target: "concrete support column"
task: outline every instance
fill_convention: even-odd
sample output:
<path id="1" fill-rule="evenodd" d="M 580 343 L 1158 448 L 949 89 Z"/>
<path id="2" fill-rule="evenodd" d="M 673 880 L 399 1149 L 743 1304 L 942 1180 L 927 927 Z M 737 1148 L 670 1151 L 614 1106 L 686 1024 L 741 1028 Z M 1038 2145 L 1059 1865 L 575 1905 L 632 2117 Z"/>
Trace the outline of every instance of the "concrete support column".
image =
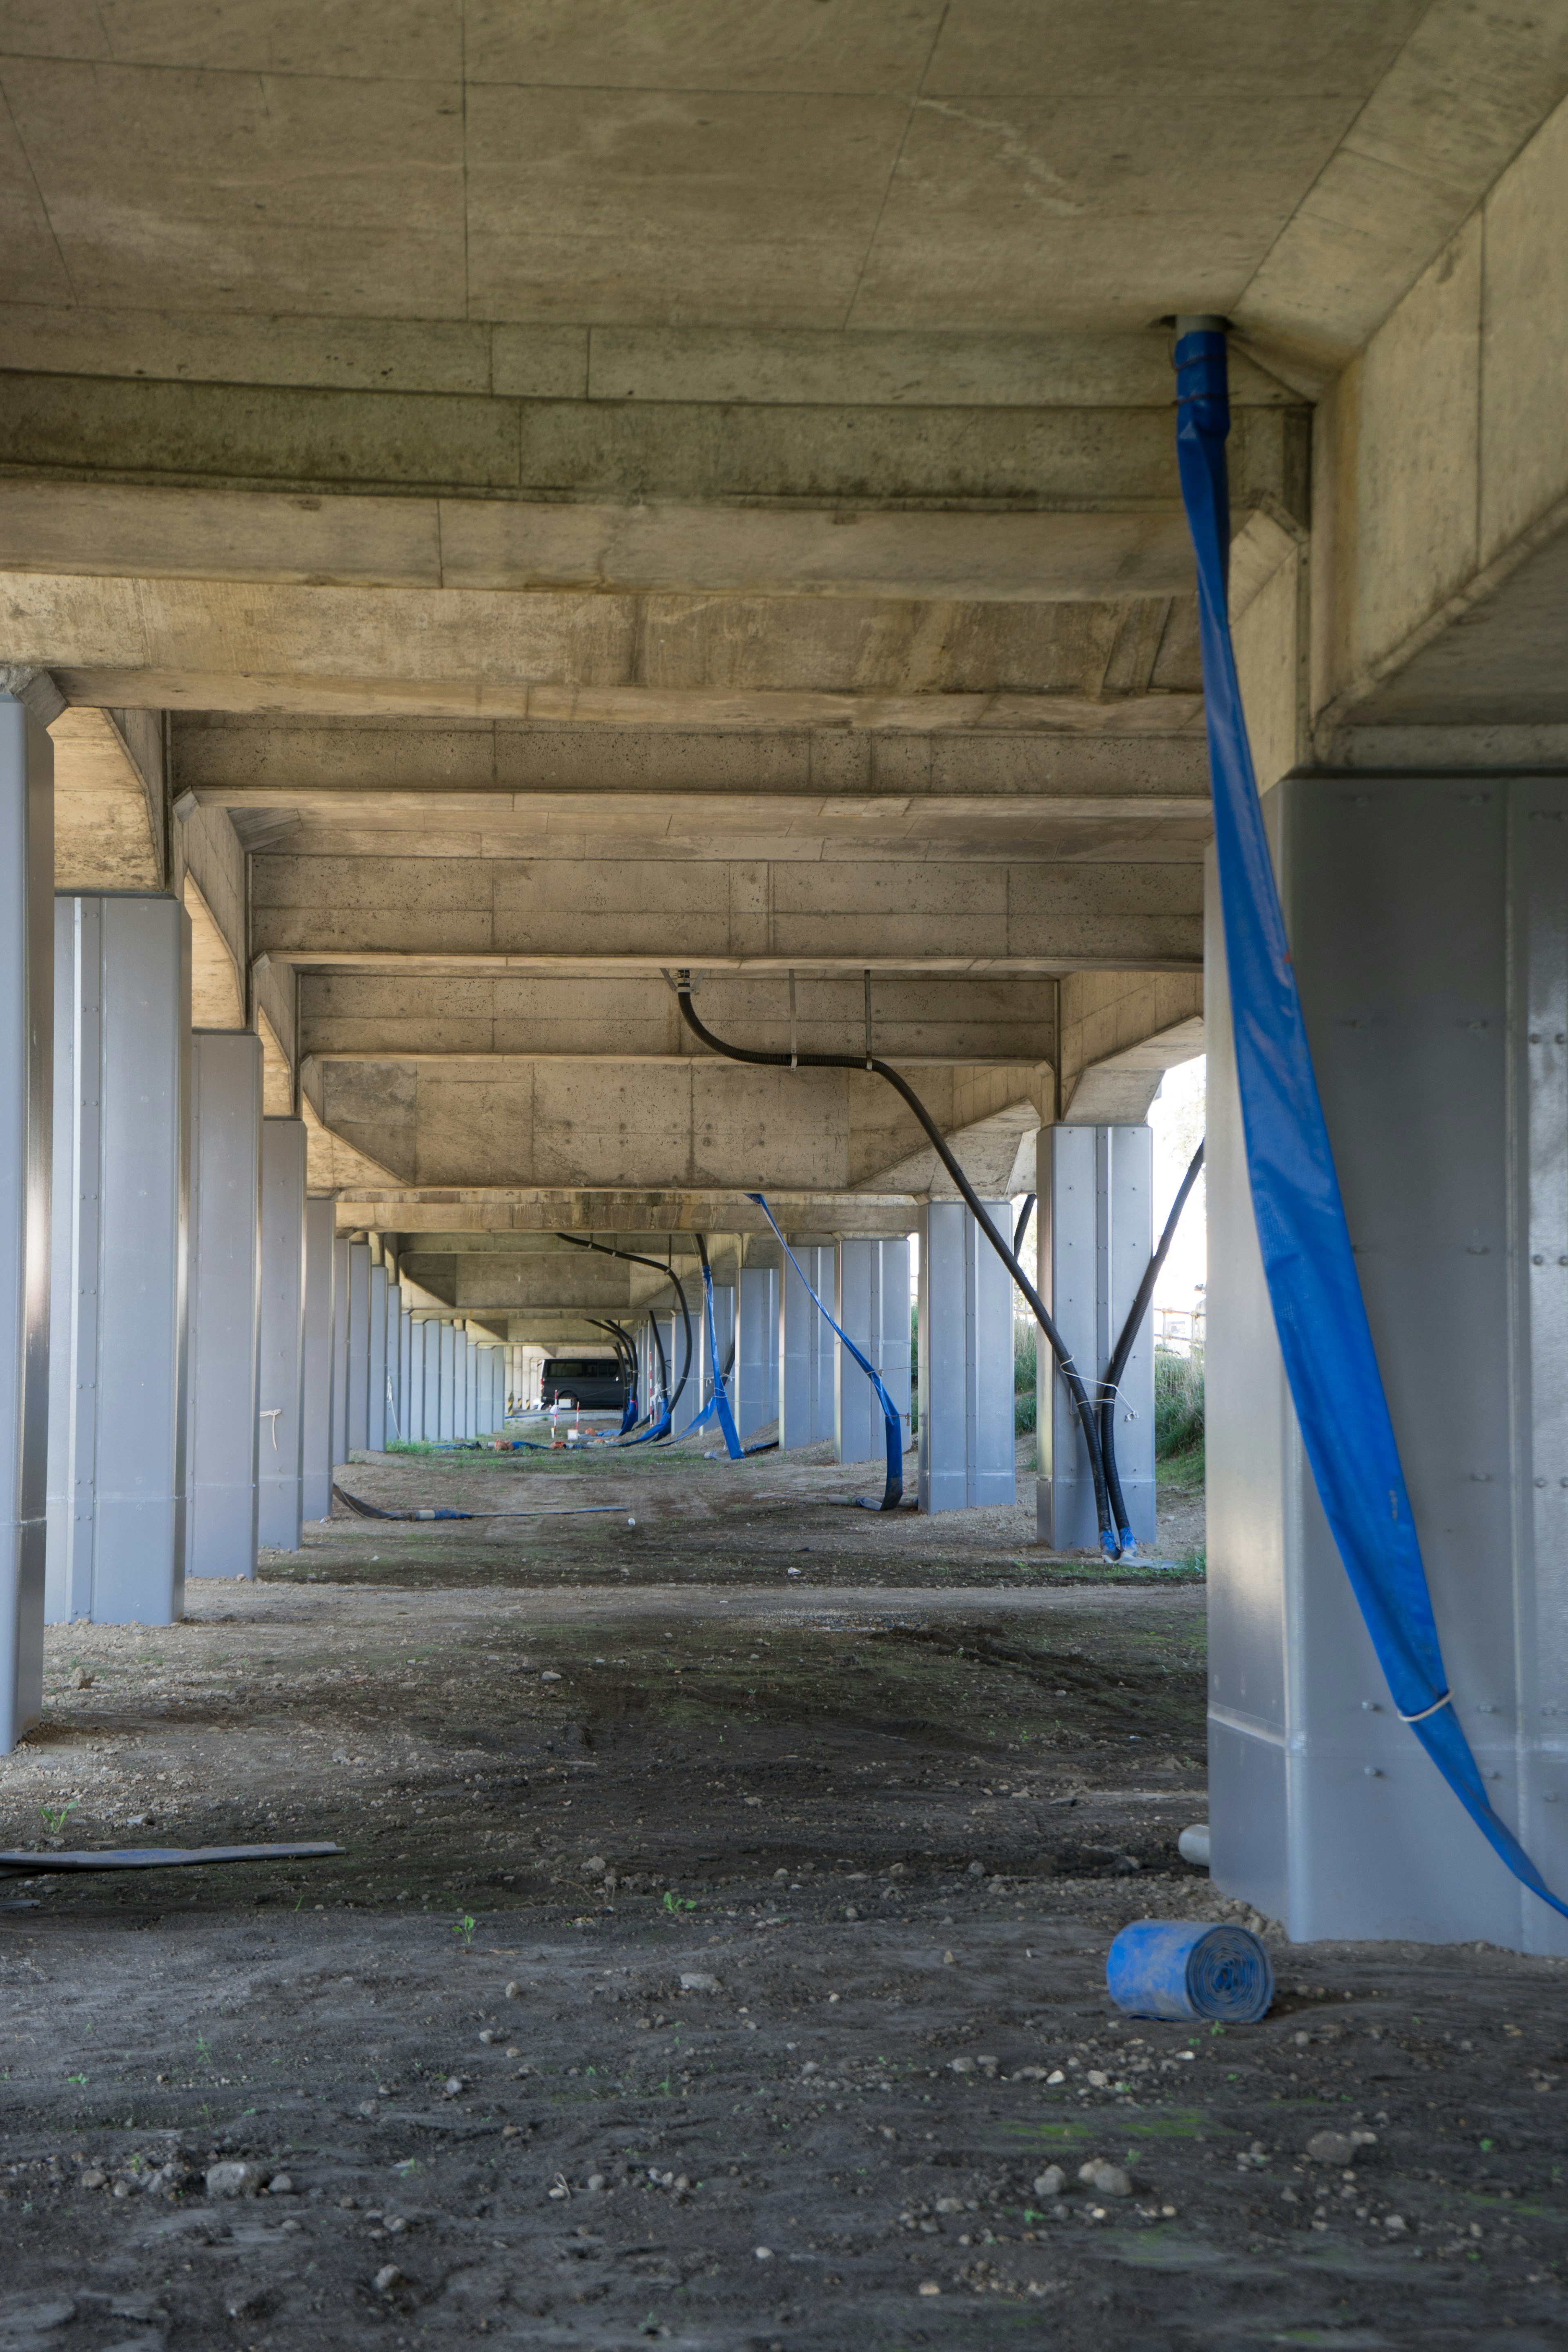
<path id="1" fill-rule="evenodd" d="M 345 1459 L 348 1452 L 367 1450 L 369 1443 L 369 1394 L 371 1359 L 371 1254 L 368 1243 L 354 1241 L 349 1244 Z"/>
<path id="2" fill-rule="evenodd" d="M 309 1199 L 305 1214 L 305 1331 L 304 1347 L 302 1513 L 307 1521 L 330 1517 L 331 1498 L 332 1308 L 335 1207 L 331 1199 Z"/>
<path id="3" fill-rule="evenodd" d="M 831 1429 L 831 1385 L 826 1405 L 819 1397 L 824 1355 L 819 1333 L 826 1328 L 800 1276 L 786 1257 L 780 1276 L 779 1350 L 779 1414 L 781 1448 L 806 1446 Z M 818 1246 L 792 1240 L 791 1246 L 803 1274 L 814 1286 L 818 1286 Z"/>
<path id="4" fill-rule="evenodd" d="M 186 1550 L 185 1573 L 196 1577 L 254 1577 L 258 1539 L 258 1393 L 262 1059 L 260 1037 L 246 1031 L 195 1031 L 191 1064 L 191 1148 Z"/>
<path id="5" fill-rule="evenodd" d="M 8 1752 L 41 1713 L 49 1442 L 50 1142 L 54 1016 L 53 752 L 47 733 L 21 703 L 0 694 L 0 1752 Z"/>
<path id="6" fill-rule="evenodd" d="M 386 1410 L 388 1356 L 388 1274 L 384 1263 L 372 1263 L 369 1273 L 368 1349 L 366 1439 L 367 1448 L 376 1452 L 384 1448 L 387 1425 Z"/>
<path id="7" fill-rule="evenodd" d="M 185 1549 L 190 1067 L 190 920 L 172 898 L 120 894 L 58 898 L 55 902 L 56 974 L 53 1275 L 50 1321 L 58 1357 L 51 1400 L 51 1486 L 69 1506 L 57 1514 L 48 1551 L 48 1613 L 53 1620 L 171 1623 L 183 1612 Z"/>
<path id="8" fill-rule="evenodd" d="M 1493 1801 L 1555 1888 L 1568 1879 L 1568 778 L 1456 773 L 1289 778 L 1267 796 L 1292 955 L 1364 1297 L 1421 1543 L 1455 1708 Z M 1258 1246 L 1236 1083 L 1223 931 L 1210 903 L 1206 1169 L 1211 1264 L 1205 1370 L 1209 1492 L 1210 1816 L 1215 1884 L 1286 1923 L 1291 1937 L 1480 1941 L 1541 1953 L 1568 1953 L 1568 1926 L 1511 1878 L 1398 1717 L 1327 1525 L 1294 1420 Z"/>
<path id="9" fill-rule="evenodd" d="M 350 1243 L 346 1237 L 333 1235 L 332 1253 L 331 1460 L 334 1467 L 345 1462 L 348 1454 L 350 1308 Z"/>
<path id="10" fill-rule="evenodd" d="M 405 1381 L 405 1436 L 410 1442 L 420 1442 L 424 1439 L 425 1323 L 410 1315 L 408 1321 L 407 1365 Z"/>
<path id="11" fill-rule="evenodd" d="M 1037 1242 L 1038 1287 L 1094 1397 L 1149 1262 L 1152 1248 L 1152 1131 L 1146 1126 L 1057 1125 L 1041 1129 L 1037 1140 Z M 1037 1520 L 1039 1541 L 1054 1549 L 1098 1549 L 1100 1535 L 1093 1487 L 1079 1417 L 1042 1337 L 1037 1349 Z M 1121 1376 L 1113 1412 L 1117 1464 L 1131 1530 L 1141 1547 L 1156 1541 L 1152 1307 Z"/>
<path id="12" fill-rule="evenodd" d="M 438 1395 L 437 1438 L 443 1444 L 454 1442 L 458 1433 L 457 1374 L 458 1370 L 457 1334 L 451 1321 L 444 1319 L 439 1324 L 437 1374 Z"/>
<path id="13" fill-rule="evenodd" d="M 919 1507 L 931 1512 L 1016 1501 L 1013 1382 L 1013 1281 L 964 1202 L 932 1200 L 922 1212 L 919 1232 Z M 1011 1239 L 1010 1205 L 1005 1201 L 984 1205 L 998 1232 Z"/>
<path id="14" fill-rule="evenodd" d="M 474 1349 L 467 1322 L 455 1326 L 454 1433 L 458 1441 L 468 1444 L 473 1437 L 473 1401 Z"/>
<path id="15" fill-rule="evenodd" d="M 776 1269 L 765 1266 L 742 1266 L 738 1276 L 738 1328 L 734 1406 L 737 1426 L 743 1442 L 773 1418 L 773 1403 L 779 1351 L 778 1323 L 779 1275 Z"/>
<path id="16" fill-rule="evenodd" d="M 910 1423 L 910 1312 L 908 1237 L 843 1236 L 836 1246 L 836 1318 L 877 1369 L 899 1412 L 901 1424 L 901 1450 L 908 1450 Z M 873 1385 L 839 1343 L 835 1342 L 835 1441 L 837 1459 L 847 1463 L 885 1459 L 886 1423 Z"/>
<path id="17" fill-rule="evenodd" d="M 307 1130 L 302 1120 L 268 1117 L 262 1126 L 259 1508 L 258 1541 L 268 1549 L 296 1551 L 301 1541 L 303 1464 L 303 1385 L 305 1308 L 305 1228 Z"/>
<path id="18" fill-rule="evenodd" d="M 396 1427 L 388 1433 L 406 1441 L 408 1434 L 412 1320 L 406 1306 L 401 1283 L 389 1286 L 389 1334 L 395 1329 L 396 1343 L 395 1349 L 389 1348 L 389 1359 L 395 1364 L 394 1389 Z"/>
<path id="19" fill-rule="evenodd" d="M 812 1432 L 814 1443 L 832 1439 L 835 1433 L 835 1400 L 838 1340 L 823 1314 L 816 1313 L 813 1334 L 816 1360 L 813 1373 L 812 1400 Z M 832 1243 L 818 1244 L 813 1254 L 814 1265 L 807 1265 L 817 1297 L 831 1308 L 835 1294 L 836 1274 L 836 1247 Z"/>

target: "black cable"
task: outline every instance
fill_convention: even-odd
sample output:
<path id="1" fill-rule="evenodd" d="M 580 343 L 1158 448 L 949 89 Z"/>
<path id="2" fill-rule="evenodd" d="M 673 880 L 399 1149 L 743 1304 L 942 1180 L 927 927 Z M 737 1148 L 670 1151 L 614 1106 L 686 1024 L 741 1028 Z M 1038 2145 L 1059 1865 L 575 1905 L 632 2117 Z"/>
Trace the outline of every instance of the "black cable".
<path id="1" fill-rule="evenodd" d="M 1169 1253 L 1182 1214 L 1204 1162 L 1205 1140 L 1200 1140 L 1175 1197 L 1158 1245 L 1150 1261 L 1109 1364 L 1102 1385 L 1100 1411 L 1102 1451 L 1108 1488 L 1116 1515 L 1118 1531 L 1123 1544 L 1131 1544 L 1131 1537 L 1116 1465 L 1113 1414 L 1120 1381 L 1148 1307 L 1158 1275 Z"/>
<path id="2" fill-rule="evenodd" d="M 1079 1416 L 1090 1465 L 1102 1545 L 1110 1551 L 1119 1548 L 1118 1531 L 1111 1519 L 1095 1408 L 1071 1354 L 1037 1290 L 1005 1240 L 996 1232 L 971 1182 L 920 1098 L 895 1068 L 874 1057 L 801 1052 L 793 1055 L 742 1048 L 726 1044 L 706 1028 L 692 1005 L 689 970 L 677 973 L 676 992 L 682 1017 L 692 1033 L 713 1051 L 734 1061 L 752 1066 L 846 1068 L 871 1072 L 893 1087 L 911 1110 L 984 1233 L 1025 1297 L 1052 1349 Z"/>
<path id="3" fill-rule="evenodd" d="M 669 1281 L 674 1287 L 683 1319 L 685 1345 L 685 1359 L 679 1380 L 668 1399 L 668 1409 L 671 1414 L 687 1381 L 692 1364 L 692 1337 L 689 1314 L 681 1282 L 674 1276 L 672 1268 L 648 1257 L 595 1242 L 584 1237 L 558 1232 L 555 1237 L 566 1243 L 649 1267 Z M 661 1367 L 664 1360 L 660 1347 Z"/>
<path id="4" fill-rule="evenodd" d="M 1037 1194 L 1026 1193 L 1015 1231 L 1013 1247 L 1015 1255 L 1020 1252 L 1037 1201 Z"/>

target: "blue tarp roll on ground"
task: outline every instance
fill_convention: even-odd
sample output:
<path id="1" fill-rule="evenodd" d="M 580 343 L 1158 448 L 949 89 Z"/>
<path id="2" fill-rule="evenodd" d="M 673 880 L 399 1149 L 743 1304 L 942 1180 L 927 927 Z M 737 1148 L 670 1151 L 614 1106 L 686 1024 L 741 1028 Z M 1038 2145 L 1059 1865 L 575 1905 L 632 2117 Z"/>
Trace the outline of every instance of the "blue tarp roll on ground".
<path id="1" fill-rule="evenodd" d="M 1274 1979 L 1268 1953 L 1258 1937 L 1246 1929 L 1184 1921 L 1143 1920 L 1131 1924 L 1115 1937 L 1107 1958 L 1107 1988 L 1119 2007 L 1133 2015 L 1179 2021 L 1215 2021 L 1241 2024 L 1257 2022 L 1266 2015 L 1274 1996 Z"/>
<path id="2" fill-rule="evenodd" d="M 1331 1146 L 1314 1076 L 1247 736 L 1228 621 L 1229 505 L 1225 446 L 1229 427 L 1226 334 L 1216 329 L 1184 331 L 1176 343 L 1179 475 L 1196 559 L 1201 644 L 1218 867 L 1238 1083 L 1253 1207 L 1275 1322 L 1302 1440 L 1325 1513 L 1396 1706 L 1478 1826 L 1518 1878 L 1561 1914 L 1568 1915 L 1508 1825 L 1494 1812 L 1452 1704 L 1414 1518 L 1357 1276 Z"/>

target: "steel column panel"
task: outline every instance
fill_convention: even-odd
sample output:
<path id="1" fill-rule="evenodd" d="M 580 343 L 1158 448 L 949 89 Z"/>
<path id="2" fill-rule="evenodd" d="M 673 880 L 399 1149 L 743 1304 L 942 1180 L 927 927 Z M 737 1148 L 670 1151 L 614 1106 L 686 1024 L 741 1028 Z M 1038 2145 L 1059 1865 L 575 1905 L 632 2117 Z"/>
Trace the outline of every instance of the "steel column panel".
<path id="1" fill-rule="evenodd" d="M 369 1444 L 369 1397 L 371 1331 L 371 1254 L 367 1242 L 351 1242 L 349 1251 L 347 1367 L 347 1452 L 366 1451 Z"/>
<path id="2" fill-rule="evenodd" d="M 5 1438 L 0 1452 L 0 1752 L 8 1752 L 41 1715 L 50 1406 L 50 1168 L 54 1020 L 53 756 L 48 734 L 20 702 L 0 694 L 0 1428 Z"/>
<path id="3" fill-rule="evenodd" d="M 350 1244 L 346 1237 L 336 1236 L 332 1242 L 331 1402 L 330 1459 L 334 1467 L 347 1461 L 350 1309 Z"/>
<path id="4" fill-rule="evenodd" d="M 302 1120 L 268 1117 L 262 1123 L 261 1223 L 260 1416 L 258 1540 L 263 1547 L 282 1552 L 300 1549 L 304 1446 L 305 1220 L 308 1132 Z"/>
<path id="5" fill-rule="evenodd" d="M 258 1542 L 258 1367 L 260 1297 L 260 1171 L 262 1109 L 262 1055 L 259 1037 L 245 1031 L 193 1032 L 191 1148 L 186 1552 L 185 1573 L 200 1577 L 254 1577 Z"/>
<path id="6" fill-rule="evenodd" d="M 332 1349 L 332 1289 L 335 1207 L 331 1199 L 307 1199 L 305 1213 L 305 1333 L 304 1347 L 302 1513 L 306 1520 L 323 1520 L 331 1516 Z"/>
<path id="7" fill-rule="evenodd" d="M 47 1570 L 52 1613 L 113 1622 L 172 1623 L 183 1612 L 186 1517 L 187 1291 L 190 1079 L 190 923 L 178 901 L 162 895 L 94 894 L 55 900 L 58 994 L 55 1076 L 57 1194 L 69 1185 L 75 1233 L 70 1247 L 54 1253 L 65 1286 L 50 1314 L 74 1362 L 75 1394 L 57 1423 L 55 1444 L 67 1449 L 72 1508 Z"/>
<path id="8" fill-rule="evenodd" d="M 1152 1251 L 1152 1131 L 1146 1125 L 1043 1127 L 1037 1140 L 1037 1249 L 1039 1289 L 1095 1396 L 1097 1377 L 1106 1369 Z M 1099 1529 L 1093 1489 L 1078 1416 L 1044 1342 L 1037 1349 L 1037 1524 L 1040 1541 L 1057 1549 L 1099 1548 Z M 1133 1537 L 1143 1547 L 1155 1542 L 1152 1308 L 1124 1369 L 1114 1414 L 1118 1468 Z"/>
<path id="9" fill-rule="evenodd" d="M 835 1271 L 836 1317 L 879 1371 L 900 1417 L 904 1450 L 910 1443 L 910 1360 L 909 1246 L 906 1237 L 845 1236 L 837 1244 Z M 840 1344 L 836 1342 L 834 1402 L 836 1458 L 853 1462 L 886 1459 L 885 1418 L 874 1388 Z"/>
<path id="10" fill-rule="evenodd" d="M 779 1351 L 779 1434 L 781 1449 L 793 1449 L 806 1446 L 815 1439 L 817 1347 L 815 1326 L 822 1319 L 795 1266 L 785 1257 L 780 1276 Z M 791 1246 L 806 1279 L 815 1280 L 816 1249 L 792 1241 Z"/>
<path id="11" fill-rule="evenodd" d="M 1289 779 L 1267 797 L 1295 968 L 1372 1329 L 1422 1544 L 1455 1705 L 1493 1801 L 1556 1887 L 1568 1880 L 1568 782 L 1555 777 L 1384 776 Z M 1568 1950 L 1568 1926 L 1514 1881 L 1399 1721 L 1320 1506 L 1289 1399 L 1257 1245 L 1236 1091 L 1223 940 L 1215 919 L 1209 940 L 1207 1169 L 1211 1243 L 1205 1388 L 1209 1471 L 1210 1790 L 1215 1884 L 1284 1921 L 1291 1937 L 1488 1942 L 1560 1956 Z"/>
<path id="12" fill-rule="evenodd" d="M 372 1264 L 369 1272 L 368 1364 L 367 1384 L 366 1442 L 368 1450 L 384 1451 L 386 1433 L 386 1399 L 388 1352 L 388 1283 L 385 1264 Z"/>
<path id="13" fill-rule="evenodd" d="M 737 1343 L 734 1412 L 738 1430 L 744 1443 L 772 1420 L 770 1365 L 776 1365 L 779 1349 L 777 1324 L 778 1275 L 773 1267 L 741 1267 L 738 1286 L 739 1331 Z"/>
<path id="14" fill-rule="evenodd" d="M 1013 1282 L 964 1202 L 932 1201 L 921 1213 L 920 1231 L 918 1492 L 922 1513 L 1016 1501 L 1013 1393 Z M 1010 1205 L 1005 1202 L 984 1204 L 998 1232 L 1011 1241 Z"/>
<path id="15" fill-rule="evenodd" d="M 457 1336 L 452 1322 L 443 1319 L 439 1326 L 438 1360 L 438 1438 L 441 1443 L 454 1443 L 458 1430 L 457 1375 L 458 1370 Z"/>

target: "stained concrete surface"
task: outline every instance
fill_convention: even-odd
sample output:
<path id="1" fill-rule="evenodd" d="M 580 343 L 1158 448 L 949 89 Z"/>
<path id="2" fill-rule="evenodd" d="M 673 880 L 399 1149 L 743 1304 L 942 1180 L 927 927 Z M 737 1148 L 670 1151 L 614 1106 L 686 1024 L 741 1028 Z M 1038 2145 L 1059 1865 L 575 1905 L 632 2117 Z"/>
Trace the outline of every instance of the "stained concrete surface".
<path id="1" fill-rule="evenodd" d="M 1108 1584 L 1087 1560 L 1047 1562 L 971 1524 L 847 1510 L 856 1474 L 819 1461 L 537 1467 L 408 1456 L 358 1460 L 340 1478 L 385 1508 L 432 1494 L 634 1507 L 531 1523 L 330 1522 L 253 1584 L 195 1583 L 177 1627 L 54 1629 L 45 1723 L 0 1769 L 6 1843 L 336 1839 L 344 1853 L 315 1864 L 27 1885 L 40 1907 L 0 1916 L 6 2076 L 0 2185 L 11 2262 L 0 2305 L 5 2352 L 145 2352 L 488 2340 L 520 2346 L 971 2347 L 1027 2335 L 1079 2347 L 1562 2343 L 1561 1973 L 1494 1951 L 1285 1946 L 1268 1925 L 1280 1994 L 1263 2026 L 1213 2035 L 1119 2018 L 1103 1991 L 1104 1949 L 1128 1918 L 1238 1915 L 1174 1850 L 1178 1829 L 1205 1811 L 1203 1589 L 1156 1576 Z M 1347 2165 L 1308 2155 L 1324 2127 L 1365 2135 Z M 252 2195 L 209 2195 L 209 2165 L 250 2164 Z M 1125 2200 L 1079 2183 L 1096 2156 L 1128 2168 Z"/>

